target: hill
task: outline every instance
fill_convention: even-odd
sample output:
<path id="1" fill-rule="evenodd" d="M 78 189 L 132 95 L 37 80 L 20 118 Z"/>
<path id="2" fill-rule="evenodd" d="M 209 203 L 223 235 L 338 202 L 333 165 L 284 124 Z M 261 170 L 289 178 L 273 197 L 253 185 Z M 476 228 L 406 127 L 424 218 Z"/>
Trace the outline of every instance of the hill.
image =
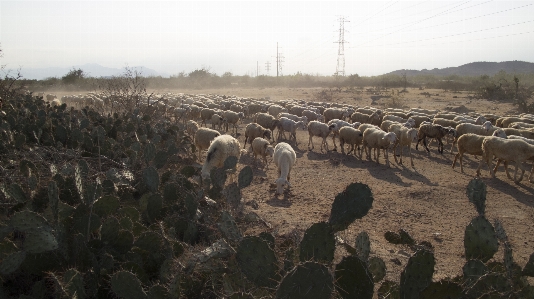
<path id="1" fill-rule="evenodd" d="M 405 71 L 408 76 L 426 75 L 427 74 L 441 76 L 457 75 L 462 76 L 474 76 L 487 75 L 491 76 L 496 74 L 502 70 L 508 73 L 534 73 L 534 63 L 522 61 L 507 61 L 503 62 L 476 62 L 470 63 L 456 67 L 450 67 L 441 69 L 435 68 L 431 70 L 424 69 L 419 71 L 417 70 L 396 70 L 387 74 L 402 75 Z"/>

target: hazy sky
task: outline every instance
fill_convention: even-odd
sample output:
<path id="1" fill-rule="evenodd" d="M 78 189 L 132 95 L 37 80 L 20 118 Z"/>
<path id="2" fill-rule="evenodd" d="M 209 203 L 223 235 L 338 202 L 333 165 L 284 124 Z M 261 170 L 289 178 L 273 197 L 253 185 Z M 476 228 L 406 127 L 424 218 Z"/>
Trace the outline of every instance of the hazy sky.
<path id="1" fill-rule="evenodd" d="M 271 62 L 270 75 L 276 75 L 276 45 L 283 56 L 282 74 L 304 73 L 330 75 L 336 71 L 340 22 L 338 17 L 345 16 L 345 48 L 345 74 L 377 75 L 399 69 L 428 69 L 456 66 L 475 61 L 498 61 L 521 60 L 534 62 L 534 1 L 375 1 L 265 2 L 253 1 L 241 2 L 109 1 L 0 1 L 0 43 L 5 55 L 0 62 L 11 68 L 71 67 L 88 63 L 97 63 L 107 67 L 144 66 L 170 75 L 205 67 L 220 75 L 227 71 L 237 74 L 255 75 L 258 62 L 260 74 L 267 74 L 266 63 Z"/>

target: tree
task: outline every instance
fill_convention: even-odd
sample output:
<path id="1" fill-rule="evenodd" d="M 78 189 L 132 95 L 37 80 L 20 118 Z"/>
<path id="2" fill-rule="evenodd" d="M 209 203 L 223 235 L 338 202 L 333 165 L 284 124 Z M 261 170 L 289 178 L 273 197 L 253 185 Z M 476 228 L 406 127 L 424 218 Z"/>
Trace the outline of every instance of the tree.
<path id="1" fill-rule="evenodd" d="M 6 65 L 0 65 L 0 72 L 2 73 L 0 76 L 0 104 L 3 99 L 13 97 L 19 94 L 25 94 L 26 92 L 24 86 L 19 82 L 23 77 L 20 72 L 19 68 L 13 75 L 11 71 L 6 70 Z M 0 46 L 0 58 L 4 57 L 3 56 L 3 51 Z"/>
<path id="2" fill-rule="evenodd" d="M 81 69 L 80 68 L 76 69 L 73 67 L 66 75 L 61 78 L 64 83 L 67 84 L 73 84 L 80 80 L 84 79 L 86 77 L 86 73 Z"/>

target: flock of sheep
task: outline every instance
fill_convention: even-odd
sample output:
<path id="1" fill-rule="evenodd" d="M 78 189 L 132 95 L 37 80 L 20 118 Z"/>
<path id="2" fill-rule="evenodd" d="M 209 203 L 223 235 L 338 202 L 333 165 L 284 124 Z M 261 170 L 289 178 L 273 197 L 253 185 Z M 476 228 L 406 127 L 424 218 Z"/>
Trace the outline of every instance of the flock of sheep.
<path id="1" fill-rule="evenodd" d="M 427 139 L 438 141 L 438 153 L 444 153 L 443 138 L 452 141 L 450 152 L 453 153 L 455 144 L 458 148 L 452 167 L 459 161 L 463 173 L 463 154 L 482 156 L 477 171 L 478 176 L 484 163 L 488 164 L 491 176 L 495 178 L 495 172 L 500 162 L 504 163 L 507 176 L 518 184 L 523 178 L 525 170 L 522 165 L 526 160 L 534 160 L 534 115 L 527 115 L 501 117 L 493 114 L 471 115 L 415 108 L 409 110 L 389 109 L 380 110 L 372 107 L 357 107 L 335 103 L 307 102 L 300 100 L 288 100 L 273 102 L 268 99 L 239 98 L 234 96 L 165 94 L 153 99 L 154 103 L 175 120 L 184 124 L 198 151 L 198 161 L 202 160 L 202 153 L 207 150 L 206 158 L 202 170 L 202 177 L 206 180 L 212 167 L 221 167 L 228 156 L 240 156 L 248 142 L 255 161 L 259 155 L 267 165 L 267 157 L 272 157 L 278 170 L 279 178 L 275 180 L 278 194 L 282 193 L 285 186 L 290 186 L 290 172 L 297 158 L 293 147 L 298 147 L 296 135 L 298 129 L 308 130 L 308 149 L 314 150 L 313 136 L 321 140 L 320 151 L 329 150 L 327 137 L 332 135 L 333 147 L 337 148 L 336 137 L 343 154 L 348 145 L 347 155 L 353 154 L 361 159 L 365 150 L 367 159 L 379 162 L 380 150 L 384 152 L 385 164 L 389 166 L 388 152 L 392 148 L 395 161 L 402 165 L 403 148 L 407 146 L 412 168 L 411 146 L 415 143 L 416 150 L 421 142 L 429 153 Z M 236 137 L 238 126 L 246 117 L 249 121 L 245 128 L 243 150 L 237 139 L 221 132 L 234 132 Z M 91 105 L 105 105 L 107 100 L 89 96 Z M 50 100 L 75 106 L 71 97 Z M 507 168 L 508 162 L 515 162 L 515 173 L 512 179 Z M 272 143 L 282 139 L 288 142 L 279 142 L 273 149 Z M 533 168 L 528 181 L 533 182 Z M 492 162 L 496 157 L 497 164 L 493 169 Z M 400 146 L 400 161 L 396 158 Z"/>

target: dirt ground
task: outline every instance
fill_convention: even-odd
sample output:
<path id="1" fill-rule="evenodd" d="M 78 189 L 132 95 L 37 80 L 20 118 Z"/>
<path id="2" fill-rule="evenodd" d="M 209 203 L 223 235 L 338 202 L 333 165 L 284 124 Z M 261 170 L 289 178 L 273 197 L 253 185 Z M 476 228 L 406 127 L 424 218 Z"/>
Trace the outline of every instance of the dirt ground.
<path id="1" fill-rule="evenodd" d="M 390 244 L 384 239 L 384 233 L 402 228 L 409 232 L 416 241 L 429 241 L 434 247 L 436 262 L 434 280 L 460 275 L 465 262 L 463 245 L 464 229 L 476 215 L 475 207 L 467 201 L 466 186 L 474 176 L 479 160 L 469 155 L 464 156 L 465 173 L 461 173 L 459 167 L 451 168 L 454 155 L 450 155 L 450 145 L 446 145 L 444 155 L 438 154 L 436 145 L 431 146 L 430 155 L 420 147 L 418 152 L 413 145 L 412 150 L 415 168 L 410 167 L 409 159 L 404 158 L 404 166 L 394 162 L 393 155 L 389 154 L 390 166 L 386 168 L 382 154 L 379 163 L 351 156 L 342 155 L 338 146 L 337 151 L 320 152 L 320 139 L 314 138 L 315 149 L 308 150 L 308 131 L 297 130 L 298 146 L 291 142 L 297 154 L 297 161 L 291 173 L 291 188 L 280 196 L 276 196 L 271 185 L 277 177 L 275 166 L 271 161 L 265 169 L 262 162 L 252 165 L 252 154 L 242 156 L 240 163 L 253 166 L 255 178 L 252 184 L 243 190 L 243 196 L 246 202 L 256 201 L 257 206 L 246 205 L 247 211 L 253 211 L 271 225 L 273 234 L 302 234 L 312 223 L 328 220 L 333 199 L 351 183 L 356 182 L 366 183 L 371 189 L 374 197 L 373 206 L 368 215 L 352 224 L 346 231 L 339 233 L 351 245 L 360 231 L 367 231 L 371 240 L 371 255 L 380 256 L 387 264 L 387 279 L 398 281 L 412 251 L 409 247 Z M 491 178 L 487 167 L 482 169 L 482 179 L 487 185 L 486 217 L 491 221 L 498 218 L 503 223 L 513 248 L 514 259 L 522 268 L 527 262 L 530 254 L 534 252 L 534 185 L 525 178 L 519 185 L 507 178 L 501 165 L 496 178 Z M 405 106 L 444 110 L 448 107 L 464 106 L 471 111 L 501 115 L 518 113 L 512 105 L 471 99 L 467 93 L 456 93 L 439 90 L 426 90 L 410 89 L 399 98 Z M 294 99 L 315 100 L 320 89 L 284 88 L 256 89 L 236 89 L 209 90 L 168 90 L 159 92 L 180 92 L 194 94 L 205 94 L 234 95 L 244 97 L 268 97 L 272 100 Z M 343 92 L 333 94 L 332 101 L 361 106 L 371 105 L 371 95 L 364 93 Z M 245 127 L 249 120 L 245 120 L 239 129 L 238 138 L 243 145 Z M 252 234 L 262 230 L 270 230 L 265 227 L 251 226 L 246 233 Z M 338 247 L 336 254 L 338 260 L 347 253 Z M 502 261 L 503 253 L 502 246 L 494 259 Z M 329 148 L 333 149 L 332 138 L 328 137 Z M 431 96 L 420 95 L 427 91 Z"/>

